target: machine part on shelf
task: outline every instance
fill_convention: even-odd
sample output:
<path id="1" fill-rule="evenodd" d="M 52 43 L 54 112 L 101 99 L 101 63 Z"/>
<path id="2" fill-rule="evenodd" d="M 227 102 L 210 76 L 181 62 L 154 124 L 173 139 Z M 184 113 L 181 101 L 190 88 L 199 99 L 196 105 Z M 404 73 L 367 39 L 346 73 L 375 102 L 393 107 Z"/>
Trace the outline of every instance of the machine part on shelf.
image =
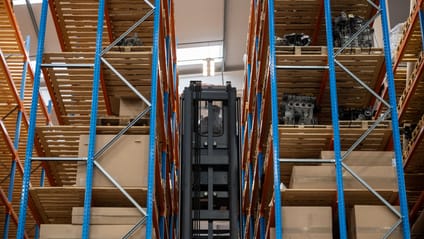
<path id="1" fill-rule="evenodd" d="M 317 112 L 316 101 L 316 97 L 308 96 L 300 96 L 296 95 L 284 94 L 282 98 L 282 102 L 280 105 L 280 110 L 281 114 L 279 123 L 281 124 L 298 125 L 296 124 L 308 125 L 312 125 L 317 123 L 314 116 Z"/>
<path id="2" fill-rule="evenodd" d="M 401 132 L 406 136 L 404 137 L 408 140 L 411 140 L 413 134 L 412 134 L 415 129 L 417 125 L 418 124 L 407 124 L 405 123 L 403 128 L 401 128 Z"/>
<path id="3" fill-rule="evenodd" d="M 142 40 L 139 38 L 137 33 L 134 33 L 134 36 L 130 37 L 129 36 L 124 38 L 116 44 L 118 45 L 116 46 L 142 46 L 143 44 Z"/>
<path id="4" fill-rule="evenodd" d="M 404 122 L 403 127 L 400 128 L 400 132 L 402 137 L 402 147 L 403 151 L 408 151 L 408 147 L 410 142 L 413 138 L 413 133 L 417 125 L 418 124 L 405 123 Z"/>
<path id="5" fill-rule="evenodd" d="M 339 107 L 339 120 L 347 120 L 354 121 L 359 120 L 357 121 L 366 120 L 370 120 L 372 119 L 373 111 L 370 107 L 364 108 L 354 108 L 342 107 L 343 106 Z"/>
<path id="6" fill-rule="evenodd" d="M 337 16 L 334 20 L 333 32 L 334 38 L 334 45 L 337 47 L 341 47 L 352 38 L 353 35 L 361 29 L 366 22 L 364 18 L 350 14 L 346 14 L 345 12 L 341 12 L 340 16 Z M 374 47 L 374 40 L 373 36 L 374 34 L 374 30 L 371 26 L 367 26 L 347 47 Z"/>
<path id="7" fill-rule="evenodd" d="M 229 83 L 225 86 L 204 86 L 198 81 L 192 81 L 189 87 L 185 88 L 182 98 L 182 125 L 180 188 L 180 223 L 180 238 L 239 238 L 240 226 L 240 192 L 239 157 L 240 153 L 239 146 L 238 116 L 239 103 L 236 96 L 236 89 Z"/>
<path id="8" fill-rule="evenodd" d="M 293 33 L 289 34 L 286 34 L 282 37 L 275 36 L 275 45 L 278 46 L 306 46 L 310 45 L 311 41 L 311 38 L 307 35 L 303 33 L 297 34 L 299 33 Z"/>

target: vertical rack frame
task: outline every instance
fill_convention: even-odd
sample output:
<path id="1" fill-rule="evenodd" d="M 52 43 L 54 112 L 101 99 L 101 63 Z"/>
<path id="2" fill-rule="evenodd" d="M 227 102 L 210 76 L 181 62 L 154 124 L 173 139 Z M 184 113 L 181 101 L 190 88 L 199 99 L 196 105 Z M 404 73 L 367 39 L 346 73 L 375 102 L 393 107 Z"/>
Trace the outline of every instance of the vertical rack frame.
<path id="1" fill-rule="evenodd" d="M 173 234 L 175 227 L 171 225 L 168 232 L 168 224 L 165 218 L 169 216 L 170 221 L 176 218 L 175 213 L 170 210 L 178 207 L 170 200 L 164 198 L 164 202 L 153 200 L 154 195 L 165 195 L 164 190 L 169 190 L 167 180 L 171 181 L 173 191 L 175 187 L 175 172 L 168 172 L 177 168 L 169 165 L 178 165 L 179 151 L 172 146 L 178 134 L 178 119 L 174 118 L 178 115 L 178 76 L 175 70 L 176 66 L 174 24 L 173 19 L 169 20 L 169 15 L 173 16 L 173 1 L 163 5 L 161 0 L 157 0 L 154 7 L 148 0 L 143 1 L 152 8 L 149 14 L 142 18 L 108 47 L 102 50 L 103 22 L 104 11 L 106 2 L 102 0 L 99 4 L 98 11 L 95 64 L 91 66 L 82 64 L 69 67 L 94 67 L 94 80 L 92 94 L 91 107 L 89 151 L 88 158 L 32 157 L 31 151 L 27 150 L 26 168 L 31 168 L 31 160 L 44 161 L 42 160 L 55 161 L 65 160 L 76 161 L 87 161 L 87 167 L 86 192 L 84 204 L 84 214 L 82 238 L 88 238 L 89 234 L 91 200 L 92 178 L 93 167 L 97 167 L 136 207 L 142 213 L 147 214 L 137 203 L 95 160 L 99 156 L 103 153 L 126 132 L 129 128 L 150 111 L 150 115 L 159 115 L 159 118 L 151 117 L 149 150 L 149 175 L 147 191 L 148 196 L 147 215 L 125 236 L 129 236 L 140 226 L 146 222 L 146 234 L 152 236 L 152 225 L 157 235 Z M 133 120 L 99 151 L 95 153 L 96 116 L 98 93 L 101 75 L 100 68 L 103 63 L 138 96 L 149 106 Z M 153 105 L 142 95 L 102 56 L 129 33 L 145 20 L 154 12 L 154 18 L 152 74 L 151 100 Z M 43 54 L 43 48 L 45 33 L 45 21 L 48 1 L 44 0 L 42 4 L 42 9 L 36 69 L 36 81 L 39 85 L 40 67 L 68 67 L 66 64 L 62 66 L 55 65 L 41 64 L 41 58 Z M 18 231 L 18 238 L 21 236 L 20 232 L 25 225 L 25 208 L 28 199 L 29 181 L 26 180 L 22 190 L 21 216 Z M 155 179 L 158 180 L 157 175 L 162 173 L 157 170 L 161 162 L 166 174 L 158 177 L 166 181 L 155 184 Z M 167 38 L 166 48 L 167 58 L 159 55 L 159 48 L 165 44 L 162 38 Z M 33 110 L 38 105 L 33 98 L 31 112 L 31 117 L 36 117 Z M 155 125 L 158 119 L 164 121 L 159 130 Z M 158 218 L 164 225 L 158 230 L 157 223 Z M 158 137 L 165 142 L 172 141 L 169 145 L 158 142 Z M 34 137 L 28 137 L 28 145 L 32 145 Z M 30 126 L 31 133 L 35 131 L 35 123 Z M 33 91 L 38 90 L 38 85 L 34 85 Z M 158 208 L 162 208 L 163 212 L 158 212 Z M 162 31 L 166 27 L 167 32 Z M 166 74 L 159 74 L 166 71 Z M 155 132 L 159 131 L 158 136 Z M 165 12 L 161 11 L 166 8 Z"/>
<path id="2" fill-rule="evenodd" d="M 244 238 L 260 238 L 269 236 L 269 227 L 275 223 L 275 229 L 276 238 L 284 238 L 284 234 L 281 230 L 282 220 L 279 210 L 281 201 L 280 194 L 280 174 L 279 164 L 284 162 L 301 163 L 319 163 L 314 159 L 279 159 L 278 147 L 280 147 L 278 129 L 278 100 L 276 94 L 276 78 L 275 69 L 318 70 L 323 70 L 328 73 L 331 104 L 333 138 L 335 158 L 328 160 L 322 160 L 318 162 L 333 164 L 336 168 L 336 177 L 339 225 L 340 238 L 347 238 L 346 219 L 344 200 L 344 193 L 342 172 L 346 171 L 356 179 L 391 211 L 400 218 L 384 236 L 390 235 L 399 225 L 403 224 L 403 234 L 405 238 L 409 238 L 409 228 L 405 185 L 402 167 L 396 167 L 396 170 L 401 208 L 400 213 L 392 206 L 344 163 L 343 160 L 391 113 L 392 118 L 397 117 L 396 111 L 387 112 L 365 131 L 349 149 L 347 153 L 342 154 L 340 142 L 343 137 L 340 133 L 339 125 L 336 80 L 335 68 L 342 69 L 365 89 L 370 91 L 366 85 L 336 59 L 343 50 L 333 50 L 331 5 L 330 0 L 324 0 L 317 4 L 322 8 L 322 13 L 317 14 L 321 17 L 325 16 L 327 50 L 325 54 L 328 60 L 325 66 L 311 66 L 295 68 L 294 66 L 283 67 L 275 65 L 274 24 L 274 1 L 270 0 L 264 8 L 264 15 L 268 17 L 269 38 L 267 43 L 269 44 L 269 62 L 265 63 L 269 66 L 269 72 L 265 74 L 260 74 L 259 79 L 255 77 L 260 68 L 256 66 L 261 55 L 257 53 L 258 47 L 263 41 L 256 28 L 259 24 L 263 24 L 264 18 L 260 23 L 257 17 L 257 6 L 264 2 L 252 1 L 251 7 L 250 24 L 248 39 L 248 59 L 245 66 L 246 71 L 242 119 L 243 131 L 243 163 L 245 186 L 245 197 L 253 191 L 254 195 L 258 186 L 262 188 L 262 195 L 266 195 L 263 191 L 271 190 L 274 197 L 271 212 L 267 222 L 267 229 L 263 233 L 263 206 L 261 201 L 267 201 L 264 197 L 250 199 L 250 203 L 254 203 L 259 199 L 259 204 L 255 205 L 249 204 L 249 199 L 243 200 L 249 207 L 243 206 L 243 211 L 247 216 L 247 221 L 257 219 L 254 228 L 247 223 L 242 231 L 246 234 Z M 270 122 L 272 129 L 272 142 L 267 145 L 267 154 L 261 151 L 262 144 L 252 145 L 249 140 L 251 127 L 257 124 L 251 115 L 266 108 L 271 100 L 271 120 L 257 123 L 262 126 Z M 392 85 L 393 94 L 390 98 L 390 103 L 384 102 L 385 105 L 396 109 L 396 100 L 394 94 L 393 72 L 389 72 L 391 68 L 391 59 L 388 53 L 389 42 L 387 20 L 383 19 L 382 24 L 385 56 L 384 61 L 388 70 L 388 84 Z M 264 167 L 258 166 L 253 168 L 253 172 L 249 172 L 250 167 L 246 164 L 254 157 L 251 153 L 255 150 L 264 153 Z M 376 14 L 381 14 L 382 18 L 388 18 L 385 3 L 363 0 L 377 9 Z M 393 140 L 399 145 L 400 140 L 398 123 L 396 119 L 392 124 Z M 402 165 L 402 155 L 400 149 L 395 147 L 396 165 Z M 381 96 L 373 91 L 369 92 L 378 100 L 382 100 Z M 264 179 L 257 181 L 256 174 L 265 173 Z M 257 99 L 252 99 L 253 90 L 259 93 Z M 317 29 L 315 29 L 313 36 L 315 43 L 318 36 Z M 261 111 L 259 118 L 265 118 L 266 114 Z M 272 169 L 268 169 L 270 162 L 274 162 Z M 262 87 L 257 83 L 258 80 L 264 82 Z M 325 86 L 321 85 L 321 98 Z M 377 17 L 371 15 L 372 21 Z M 323 76 L 323 84 L 327 77 Z M 267 132 L 259 132 L 261 136 Z M 265 64 L 263 60 L 258 64 Z M 272 188 L 266 184 L 273 184 Z M 272 175 L 274 184 L 270 179 Z M 264 96 L 269 93 L 272 96 Z"/>

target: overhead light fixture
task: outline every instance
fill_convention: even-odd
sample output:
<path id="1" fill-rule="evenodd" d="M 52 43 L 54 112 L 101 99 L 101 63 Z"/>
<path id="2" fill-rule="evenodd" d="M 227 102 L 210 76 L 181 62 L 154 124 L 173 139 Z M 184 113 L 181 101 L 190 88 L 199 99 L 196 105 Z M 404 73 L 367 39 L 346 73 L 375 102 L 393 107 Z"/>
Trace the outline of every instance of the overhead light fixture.
<path id="1" fill-rule="evenodd" d="M 215 60 L 212 58 L 205 58 L 207 59 L 203 60 L 203 76 L 214 76 L 215 74 Z"/>

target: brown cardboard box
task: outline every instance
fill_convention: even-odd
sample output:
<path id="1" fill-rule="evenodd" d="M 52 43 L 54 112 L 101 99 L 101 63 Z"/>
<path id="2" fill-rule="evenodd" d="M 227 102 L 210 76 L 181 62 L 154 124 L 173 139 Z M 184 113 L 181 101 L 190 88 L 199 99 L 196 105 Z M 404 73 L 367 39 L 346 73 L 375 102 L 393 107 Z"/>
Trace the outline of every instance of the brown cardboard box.
<path id="1" fill-rule="evenodd" d="M 144 110 L 147 106 L 145 102 L 138 98 L 132 97 L 121 97 L 120 100 L 119 112 L 119 116 L 123 117 L 127 117 L 131 118 L 136 116 Z"/>
<path id="2" fill-rule="evenodd" d="M 302 189 L 336 189 L 335 171 L 335 167 L 331 165 L 327 165 L 325 166 L 294 166 L 292 172 L 289 188 Z M 397 182 L 394 168 L 390 166 L 351 166 L 350 168 L 374 189 L 381 190 L 397 190 Z M 344 170 L 343 175 L 344 189 L 365 189 L 350 173 Z"/>
<path id="3" fill-rule="evenodd" d="M 394 153 L 391 151 L 354 151 L 343 161 L 347 164 L 351 166 L 392 166 L 393 164 Z M 334 151 L 321 151 L 321 159 L 334 159 Z M 347 151 L 342 151 L 341 153 L 342 155 Z"/>
<path id="4" fill-rule="evenodd" d="M 40 229 L 40 239 L 80 239 L 82 234 L 82 225 L 60 224 L 41 224 Z M 135 225 L 90 225 L 90 239 L 114 239 L 121 238 L 132 229 Z M 130 238 L 134 239 L 145 238 L 145 227 L 140 227 Z"/>
<path id="5" fill-rule="evenodd" d="M 90 225 L 135 225 L 142 218 L 142 214 L 136 208 L 122 207 L 91 207 Z M 83 213 L 84 207 L 72 207 L 72 224 L 77 225 L 82 225 L 83 221 Z"/>
<path id="6" fill-rule="evenodd" d="M 104 169 L 123 187 L 147 187 L 148 153 L 149 135 L 124 135 L 100 157 L 97 160 Z M 103 187 L 114 186 L 96 167 L 93 176 L 93 187 Z M 86 178 L 86 162 L 78 162 L 76 186 L 85 186 Z M 81 135 L 79 145 L 79 157 L 86 157 L 88 149 L 88 135 Z M 96 152 L 111 139 L 115 135 L 97 135 L 96 140 Z"/>
<path id="7" fill-rule="evenodd" d="M 386 206 L 377 206 L 359 205 L 355 205 L 353 209 L 351 224 L 350 231 L 351 229 L 351 234 L 354 239 L 371 239 L 382 238 L 385 234 L 399 219 L 396 215 L 391 212 Z M 401 227 L 399 227 L 387 238 L 392 239 L 403 239 Z"/>
<path id="8" fill-rule="evenodd" d="M 285 207 L 282 207 L 283 239 L 329 239 L 333 238 L 332 231 L 332 212 L 331 207 L 296 207 L 289 206 Z M 275 228 L 270 230 L 270 238 L 275 239 Z"/>

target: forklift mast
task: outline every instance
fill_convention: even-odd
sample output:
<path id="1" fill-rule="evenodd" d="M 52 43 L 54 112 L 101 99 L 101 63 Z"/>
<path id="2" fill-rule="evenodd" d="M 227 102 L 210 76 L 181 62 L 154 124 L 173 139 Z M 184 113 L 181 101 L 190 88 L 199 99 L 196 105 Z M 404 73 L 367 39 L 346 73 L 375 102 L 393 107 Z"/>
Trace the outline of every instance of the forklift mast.
<path id="1" fill-rule="evenodd" d="M 229 82 L 224 86 L 204 86 L 198 81 L 191 81 L 189 87 L 185 88 L 181 100 L 182 124 L 180 182 L 180 203 L 179 238 L 183 239 L 192 238 L 228 238 L 235 239 L 240 238 L 240 183 L 239 120 L 239 101 L 236 96 L 236 91 Z"/>

